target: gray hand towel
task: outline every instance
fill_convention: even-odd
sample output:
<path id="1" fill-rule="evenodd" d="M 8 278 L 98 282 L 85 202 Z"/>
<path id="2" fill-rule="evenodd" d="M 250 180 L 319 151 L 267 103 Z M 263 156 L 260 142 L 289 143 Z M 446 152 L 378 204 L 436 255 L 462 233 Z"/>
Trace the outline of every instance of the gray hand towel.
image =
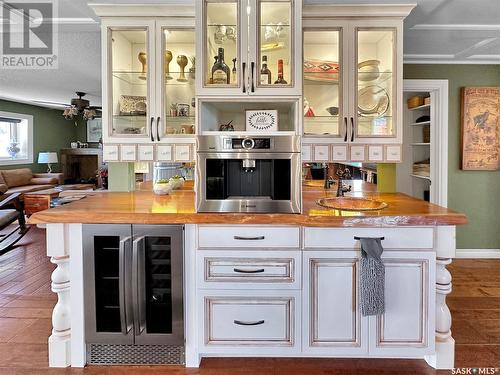
<path id="1" fill-rule="evenodd" d="M 380 238 L 359 238 L 361 245 L 360 274 L 360 295 L 361 311 L 363 316 L 376 315 L 384 314 L 385 308 L 384 294 L 385 288 L 385 269 L 381 257 L 383 250 Z"/>

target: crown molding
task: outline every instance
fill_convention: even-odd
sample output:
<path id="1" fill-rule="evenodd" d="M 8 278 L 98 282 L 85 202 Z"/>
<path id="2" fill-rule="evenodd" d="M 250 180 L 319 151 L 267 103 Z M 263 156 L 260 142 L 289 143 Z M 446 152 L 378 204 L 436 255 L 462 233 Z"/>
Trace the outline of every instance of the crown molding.
<path id="1" fill-rule="evenodd" d="M 168 3 L 162 4 L 142 4 L 138 3 L 134 4 L 107 4 L 91 3 L 87 5 L 100 17 L 152 17 L 150 16 L 159 17 L 195 17 L 195 8 L 193 3 L 181 4 Z"/>
<path id="2" fill-rule="evenodd" d="M 412 30 L 431 30 L 452 31 L 500 31 L 500 24 L 489 25 L 461 24 L 417 24 L 409 28 Z"/>
<path id="3" fill-rule="evenodd" d="M 352 4 L 348 5 L 338 4 L 308 4 L 303 6 L 303 18 L 306 19 L 326 18 L 335 17 L 355 18 L 374 17 L 390 17 L 403 18 L 409 15 L 412 9 L 416 7 L 416 4 Z"/>

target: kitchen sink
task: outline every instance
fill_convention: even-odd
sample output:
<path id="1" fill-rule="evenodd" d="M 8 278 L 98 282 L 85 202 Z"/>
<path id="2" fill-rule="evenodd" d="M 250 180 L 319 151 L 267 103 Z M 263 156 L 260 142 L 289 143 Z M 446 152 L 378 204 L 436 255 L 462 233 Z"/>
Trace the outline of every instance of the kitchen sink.
<path id="1" fill-rule="evenodd" d="M 384 202 L 372 199 L 357 197 L 332 197 L 330 198 L 323 198 L 316 201 L 317 204 L 323 207 L 327 208 L 340 210 L 347 211 L 369 211 L 380 210 L 388 207 L 388 204 Z"/>

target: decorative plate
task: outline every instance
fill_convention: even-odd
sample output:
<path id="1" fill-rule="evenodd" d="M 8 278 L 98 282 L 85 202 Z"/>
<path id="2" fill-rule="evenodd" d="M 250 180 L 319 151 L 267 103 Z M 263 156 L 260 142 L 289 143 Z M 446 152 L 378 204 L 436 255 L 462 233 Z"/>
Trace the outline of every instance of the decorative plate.
<path id="1" fill-rule="evenodd" d="M 379 86 L 375 85 L 371 85 L 361 89 L 358 92 L 358 110 L 360 114 L 365 116 L 374 115 L 381 116 L 386 113 L 389 107 L 389 96 L 386 91 L 386 90 Z"/>
<path id="2" fill-rule="evenodd" d="M 305 60 L 303 64 L 304 74 L 304 79 L 311 81 L 320 81 L 333 83 L 337 83 L 339 79 L 339 66 L 338 62 L 329 61 L 323 60 Z"/>

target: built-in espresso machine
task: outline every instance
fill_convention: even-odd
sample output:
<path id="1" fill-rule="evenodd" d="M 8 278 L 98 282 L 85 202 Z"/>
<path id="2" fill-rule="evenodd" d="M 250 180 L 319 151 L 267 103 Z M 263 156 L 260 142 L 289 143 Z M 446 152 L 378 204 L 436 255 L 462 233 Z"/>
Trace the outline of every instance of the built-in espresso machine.
<path id="1" fill-rule="evenodd" d="M 226 135 L 216 136 L 198 136 L 196 169 L 197 173 L 197 212 L 260 212 L 301 213 L 301 174 L 300 151 L 300 136 L 258 136 L 246 137 Z"/>

